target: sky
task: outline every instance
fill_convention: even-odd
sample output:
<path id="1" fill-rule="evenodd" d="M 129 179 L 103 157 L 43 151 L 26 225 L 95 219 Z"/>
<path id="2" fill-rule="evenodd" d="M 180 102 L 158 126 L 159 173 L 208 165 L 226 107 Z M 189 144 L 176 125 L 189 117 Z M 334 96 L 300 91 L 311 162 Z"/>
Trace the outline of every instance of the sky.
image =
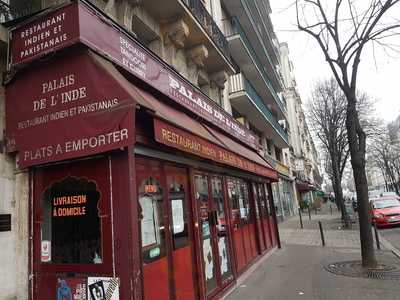
<path id="1" fill-rule="evenodd" d="M 307 102 L 310 96 L 310 92 L 316 81 L 331 77 L 332 73 L 328 66 L 316 41 L 304 33 L 297 31 L 295 26 L 296 18 L 295 5 L 290 6 L 295 0 L 270 0 L 272 11 L 271 16 L 275 31 L 280 42 L 287 42 L 289 46 L 290 57 L 293 63 L 298 89 L 302 98 L 303 103 Z M 398 57 L 390 56 L 378 50 L 373 57 L 372 51 L 367 51 L 362 58 L 360 68 L 358 80 L 358 87 L 376 100 L 376 114 L 386 122 L 390 122 L 400 115 L 400 98 L 399 94 L 400 88 L 400 54 L 395 55 Z M 400 43 L 400 37 L 397 37 Z"/>

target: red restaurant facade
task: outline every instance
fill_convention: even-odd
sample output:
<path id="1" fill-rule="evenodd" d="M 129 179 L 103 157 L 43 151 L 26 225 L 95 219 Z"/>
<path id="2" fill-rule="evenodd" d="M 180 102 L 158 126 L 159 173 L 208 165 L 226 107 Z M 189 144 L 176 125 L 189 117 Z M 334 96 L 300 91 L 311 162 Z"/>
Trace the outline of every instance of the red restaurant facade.
<path id="1" fill-rule="evenodd" d="M 264 254 L 280 244 L 270 183 L 278 180 L 276 171 L 257 153 L 258 141 L 249 131 L 112 21 L 85 2 L 76 1 L 38 15 L 13 29 L 10 36 L 9 75 L 6 84 L 7 148 L 10 153 L 16 153 L 19 168 L 28 168 L 30 173 L 29 244 L 30 299 L 63 299 L 71 294 L 71 299 L 95 299 L 105 294 L 110 299 L 204 299 L 218 298 L 235 284 L 238 277 Z"/>

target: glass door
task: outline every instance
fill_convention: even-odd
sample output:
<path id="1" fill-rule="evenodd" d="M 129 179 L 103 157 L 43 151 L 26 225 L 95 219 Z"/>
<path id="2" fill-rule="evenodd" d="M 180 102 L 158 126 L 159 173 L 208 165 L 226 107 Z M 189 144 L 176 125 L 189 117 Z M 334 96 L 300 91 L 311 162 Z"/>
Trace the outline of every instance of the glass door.
<path id="1" fill-rule="evenodd" d="M 209 296 L 216 293 L 233 280 L 227 223 L 223 187 L 223 182 L 222 177 L 202 175 L 194 175 L 195 191 L 195 197 L 198 210 L 198 215 L 200 234 L 200 245 L 202 259 L 203 279 L 205 287 L 205 295 Z"/>
<path id="2" fill-rule="evenodd" d="M 168 230 L 164 199 L 165 187 L 163 183 L 161 163 L 143 160 L 141 164 L 137 159 L 136 166 L 138 190 L 139 214 L 141 229 L 141 242 L 143 270 L 144 299 L 148 300 L 159 299 L 170 299 L 169 265 L 168 262 L 167 240 Z"/>
<path id="3" fill-rule="evenodd" d="M 175 300 L 191 300 L 196 298 L 196 290 L 194 284 L 194 265 L 192 243 L 193 238 L 190 220 L 190 207 L 188 197 L 188 183 L 186 169 L 168 166 L 165 168 L 167 180 L 169 209 L 170 213 L 170 223 L 172 238 L 172 251 L 173 277 L 175 296 Z"/>
<path id="4" fill-rule="evenodd" d="M 216 268 L 217 270 L 217 265 L 214 243 L 214 231 L 212 227 L 212 221 L 213 223 L 211 204 L 209 192 L 208 177 L 205 175 L 195 175 L 194 178 L 196 204 L 198 208 L 198 217 L 199 221 L 198 224 L 200 232 L 200 247 L 202 251 L 202 262 L 203 276 L 205 283 L 205 288 L 206 296 L 210 294 L 218 287 Z"/>
<path id="5" fill-rule="evenodd" d="M 138 197 L 140 214 L 143 273 L 144 299 L 149 300 L 167 299 L 180 300 L 193 300 L 197 298 L 197 292 L 194 275 L 197 272 L 193 257 L 193 239 L 190 210 L 187 169 L 172 166 L 160 161 L 136 158 L 136 169 L 138 189 Z"/>
<path id="6" fill-rule="evenodd" d="M 254 200 L 255 210 L 255 214 L 257 230 L 257 234 L 259 243 L 260 251 L 261 253 L 265 251 L 267 247 L 266 248 L 265 239 L 265 235 L 263 223 L 263 212 L 264 214 L 263 207 L 261 201 L 262 197 L 260 197 L 258 189 L 258 184 L 256 183 L 252 183 L 253 196 Z"/>
<path id="7" fill-rule="evenodd" d="M 223 193 L 223 182 L 221 177 L 212 177 L 211 181 L 213 205 L 212 204 L 213 214 L 216 217 L 215 224 L 217 251 L 218 249 L 219 268 L 218 272 L 221 279 L 221 285 L 225 285 L 234 279 L 233 278 L 231 266 L 231 261 L 229 247 L 229 240 L 228 231 L 227 220 L 225 212 L 226 210 Z"/>

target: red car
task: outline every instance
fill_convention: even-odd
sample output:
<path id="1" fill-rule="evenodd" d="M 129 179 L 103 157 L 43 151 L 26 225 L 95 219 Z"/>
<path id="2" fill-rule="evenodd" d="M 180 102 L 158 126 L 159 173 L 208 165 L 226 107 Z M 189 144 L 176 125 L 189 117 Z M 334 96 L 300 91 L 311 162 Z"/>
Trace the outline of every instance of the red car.
<path id="1" fill-rule="evenodd" d="M 397 198 L 399 197 L 383 197 L 381 198 L 375 199 L 371 201 L 372 221 L 376 223 L 377 227 L 382 227 L 400 224 L 400 202 Z"/>

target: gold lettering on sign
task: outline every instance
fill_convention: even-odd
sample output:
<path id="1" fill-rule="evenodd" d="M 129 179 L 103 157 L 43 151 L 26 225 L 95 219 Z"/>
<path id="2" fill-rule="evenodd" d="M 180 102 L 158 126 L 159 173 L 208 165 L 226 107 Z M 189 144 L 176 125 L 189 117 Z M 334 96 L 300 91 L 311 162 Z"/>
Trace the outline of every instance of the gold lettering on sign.
<path id="1" fill-rule="evenodd" d="M 71 196 L 65 196 L 57 197 L 53 198 L 53 217 L 59 217 L 78 216 L 82 216 L 86 215 L 86 210 L 87 196 L 85 195 L 75 195 Z M 75 205 L 71 207 L 56 207 L 59 206 L 65 206 L 68 205 Z"/>

